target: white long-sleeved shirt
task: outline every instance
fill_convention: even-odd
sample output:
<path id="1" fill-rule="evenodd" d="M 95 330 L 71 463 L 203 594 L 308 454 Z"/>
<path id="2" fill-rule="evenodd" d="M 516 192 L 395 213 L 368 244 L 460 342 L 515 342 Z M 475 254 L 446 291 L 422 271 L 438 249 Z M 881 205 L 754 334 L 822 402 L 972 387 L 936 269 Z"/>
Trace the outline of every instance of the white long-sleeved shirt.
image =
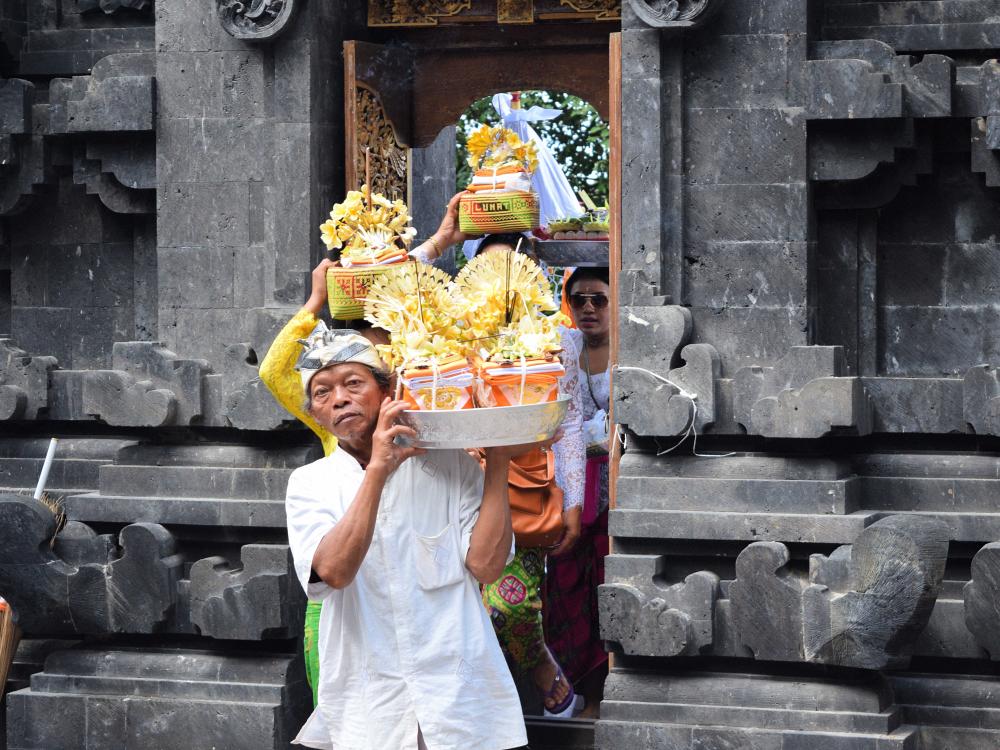
<path id="1" fill-rule="evenodd" d="M 310 747 L 337 750 L 416 750 L 418 725 L 428 750 L 459 748 L 498 750 L 523 746 L 527 742 L 519 698 L 479 593 L 478 583 L 464 564 L 481 503 L 484 477 L 479 465 L 462 451 L 432 451 L 404 462 L 388 479 L 382 494 L 372 543 L 352 584 L 335 590 L 323 582 L 310 582 L 312 559 L 321 540 L 344 515 L 356 495 L 365 474 L 356 460 L 341 449 L 325 458 L 296 470 L 290 477 L 286 497 L 288 534 L 297 576 L 311 599 L 324 601 L 319 628 L 320 677 L 318 706 L 294 742 Z"/>

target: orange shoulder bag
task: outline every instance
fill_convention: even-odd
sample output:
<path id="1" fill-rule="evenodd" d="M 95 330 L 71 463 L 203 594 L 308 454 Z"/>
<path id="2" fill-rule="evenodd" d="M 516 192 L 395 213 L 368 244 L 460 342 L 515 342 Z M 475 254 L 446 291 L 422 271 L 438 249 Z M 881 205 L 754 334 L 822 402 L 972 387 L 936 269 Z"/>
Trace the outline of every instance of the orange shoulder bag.
<path id="1" fill-rule="evenodd" d="M 509 500 L 516 543 L 519 547 L 550 547 L 559 543 L 563 533 L 563 522 L 562 518 L 563 492 L 555 483 L 553 451 L 534 450 L 515 457 L 510 461 L 508 480 Z"/>

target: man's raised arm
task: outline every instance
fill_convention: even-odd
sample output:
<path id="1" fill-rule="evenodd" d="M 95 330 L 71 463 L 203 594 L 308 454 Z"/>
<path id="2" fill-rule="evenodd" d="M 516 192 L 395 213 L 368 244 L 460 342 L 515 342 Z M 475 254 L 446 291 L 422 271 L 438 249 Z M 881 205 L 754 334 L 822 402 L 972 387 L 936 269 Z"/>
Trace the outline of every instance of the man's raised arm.
<path id="1" fill-rule="evenodd" d="M 345 588 L 354 580 L 371 544 L 383 489 L 388 478 L 401 463 L 412 456 L 422 454 L 422 448 L 396 446 L 394 440 L 398 435 L 414 437 L 415 433 L 409 426 L 394 423 L 407 407 L 407 403 L 386 398 L 382 403 L 378 422 L 372 438 L 371 459 L 365 470 L 365 476 L 352 503 L 340 521 L 324 536 L 313 555 L 312 572 L 335 590 Z"/>

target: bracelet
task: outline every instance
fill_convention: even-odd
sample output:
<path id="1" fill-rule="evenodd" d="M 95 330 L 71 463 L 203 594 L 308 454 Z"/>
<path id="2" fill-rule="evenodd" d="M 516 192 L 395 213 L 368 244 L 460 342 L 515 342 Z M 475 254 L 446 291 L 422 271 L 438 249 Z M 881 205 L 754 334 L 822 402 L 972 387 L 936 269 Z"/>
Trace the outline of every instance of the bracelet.
<path id="1" fill-rule="evenodd" d="M 442 253 L 441 248 L 439 244 L 434 235 L 432 235 L 428 238 L 427 243 L 430 243 L 433 247 L 435 253 L 435 257 L 441 257 Z"/>

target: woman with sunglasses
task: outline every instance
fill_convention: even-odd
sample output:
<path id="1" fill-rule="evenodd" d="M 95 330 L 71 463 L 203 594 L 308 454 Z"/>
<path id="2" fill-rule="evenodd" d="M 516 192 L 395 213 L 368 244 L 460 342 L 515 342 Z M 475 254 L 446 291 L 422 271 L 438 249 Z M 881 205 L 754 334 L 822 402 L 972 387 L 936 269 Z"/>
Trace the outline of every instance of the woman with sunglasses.
<path id="1" fill-rule="evenodd" d="M 609 276 L 607 268 L 582 267 L 573 271 L 566 283 L 565 291 L 576 328 L 571 334 L 579 354 L 581 396 L 585 431 L 588 435 L 588 453 L 581 534 L 575 546 L 564 555 L 552 557 L 548 566 L 545 610 L 545 628 L 548 645 L 586 702 L 582 717 L 597 718 L 606 672 L 607 657 L 599 632 L 597 588 L 604 581 L 604 559 L 608 552 L 607 520 L 609 495 L 608 472 L 608 418 L 610 398 L 610 341 Z"/>

